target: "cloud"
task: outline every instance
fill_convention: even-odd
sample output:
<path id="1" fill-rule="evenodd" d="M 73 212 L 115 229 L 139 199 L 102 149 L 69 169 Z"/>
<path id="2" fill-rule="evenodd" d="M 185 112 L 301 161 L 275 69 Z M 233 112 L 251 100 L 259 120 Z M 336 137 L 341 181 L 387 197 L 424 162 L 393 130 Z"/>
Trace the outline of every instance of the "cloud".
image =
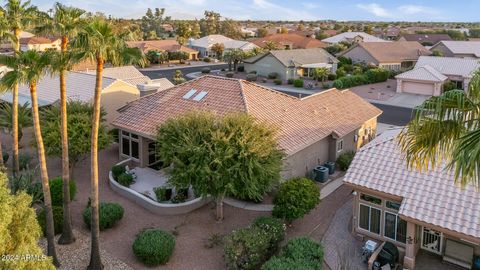
<path id="1" fill-rule="evenodd" d="M 392 14 L 387 10 L 378 4 L 374 3 L 369 3 L 371 4 L 358 4 L 356 5 L 357 7 L 373 14 L 378 17 L 382 17 L 386 18 L 388 17 L 392 17 Z"/>
<path id="2" fill-rule="evenodd" d="M 428 14 L 434 15 L 432 14 L 437 14 L 438 12 L 436 9 L 429 7 L 418 5 L 402 5 L 397 8 L 399 12 L 400 12 L 407 15 Z"/>

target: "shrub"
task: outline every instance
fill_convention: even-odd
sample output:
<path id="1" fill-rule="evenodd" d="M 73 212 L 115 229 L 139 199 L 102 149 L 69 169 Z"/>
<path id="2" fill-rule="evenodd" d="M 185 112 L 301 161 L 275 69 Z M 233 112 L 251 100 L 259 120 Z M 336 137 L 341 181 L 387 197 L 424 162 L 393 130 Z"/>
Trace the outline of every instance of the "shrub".
<path id="1" fill-rule="evenodd" d="M 133 180 L 133 176 L 131 174 L 124 172 L 118 176 L 117 182 L 126 187 L 128 187 L 134 182 Z"/>
<path id="2" fill-rule="evenodd" d="M 172 188 L 166 187 L 156 187 L 152 190 L 154 190 L 158 202 L 167 201 L 171 199 L 172 193 Z"/>
<path id="3" fill-rule="evenodd" d="M 323 89 L 327 89 L 330 88 L 330 85 L 326 83 L 323 83 L 322 86 Z"/>
<path id="4" fill-rule="evenodd" d="M 41 183 L 39 182 L 34 182 L 36 183 L 31 183 L 27 188 L 26 192 L 32 197 L 32 204 L 37 203 L 41 203 L 43 200 L 43 188 Z"/>
<path id="5" fill-rule="evenodd" d="M 205 67 L 201 69 L 201 73 L 207 74 L 210 73 L 210 68 L 206 67 Z"/>
<path id="6" fill-rule="evenodd" d="M 453 90 L 457 88 L 455 83 L 454 83 L 450 81 L 449 81 L 445 83 L 444 82 L 443 89 L 444 91 L 448 91 Z"/>
<path id="7" fill-rule="evenodd" d="M 372 68 L 374 69 L 370 69 L 365 72 L 366 80 L 367 78 L 368 83 L 375 83 L 387 81 L 390 75 L 390 73 L 388 70 L 381 68 Z"/>
<path id="8" fill-rule="evenodd" d="M 126 169 L 124 165 L 116 165 L 112 167 L 111 171 L 114 179 L 117 180 L 120 175 L 126 172 Z"/>
<path id="9" fill-rule="evenodd" d="M 252 82 L 257 80 L 257 75 L 255 74 L 247 74 L 246 79 L 248 81 Z"/>
<path id="10" fill-rule="evenodd" d="M 354 157 L 355 153 L 352 151 L 344 153 L 343 153 L 338 157 L 336 162 L 341 170 L 346 171 L 349 167 Z"/>
<path id="11" fill-rule="evenodd" d="M 303 260 L 297 261 L 295 261 L 289 258 L 281 257 L 272 257 L 272 258 L 268 260 L 265 264 L 262 265 L 261 270 L 293 270 L 291 269 L 300 270 L 313 270 L 313 268 L 311 268 L 309 263 Z"/>
<path id="12" fill-rule="evenodd" d="M 257 74 L 257 71 L 255 70 L 251 71 L 247 74 Z"/>
<path id="13" fill-rule="evenodd" d="M 52 205 L 57 206 L 62 206 L 63 202 L 63 181 L 61 177 L 57 177 L 50 180 L 50 189 L 51 195 Z M 69 182 L 70 200 L 73 200 L 76 194 L 76 184 L 75 182 L 72 178 Z"/>
<path id="14" fill-rule="evenodd" d="M 351 65 L 353 63 L 351 58 L 343 57 L 345 56 L 341 56 L 337 58 L 339 61 L 339 65 Z"/>
<path id="15" fill-rule="evenodd" d="M 183 78 L 173 78 L 173 84 L 176 85 L 181 84 L 187 81 L 186 80 L 186 79 L 182 77 Z"/>
<path id="16" fill-rule="evenodd" d="M 336 77 L 337 79 L 342 77 L 346 76 L 346 72 L 345 69 L 341 68 L 338 68 L 336 71 Z"/>
<path id="17" fill-rule="evenodd" d="M 262 216 L 255 219 L 252 223 L 251 227 L 257 227 L 261 229 L 267 233 L 270 237 L 270 250 L 273 254 L 277 249 L 279 243 L 283 240 L 286 228 L 285 224 L 280 220 L 276 218 L 268 216 Z"/>
<path id="18" fill-rule="evenodd" d="M 54 231 L 55 235 L 60 234 L 63 232 L 63 207 L 61 206 L 52 206 L 53 217 L 54 225 Z M 46 212 L 44 208 L 42 208 L 39 213 L 37 217 L 38 222 L 41 228 L 44 235 L 46 235 Z"/>
<path id="19" fill-rule="evenodd" d="M 245 71 L 244 66 L 238 66 L 237 69 L 238 72 L 244 72 Z"/>
<path id="20" fill-rule="evenodd" d="M 294 80 L 295 79 L 291 78 L 287 80 L 287 82 L 290 86 L 291 85 L 294 83 Z"/>
<path id="21" fill-rule="evenodd" d="M 205 57 L 204 59 L 203 57 L 203 61 L 209 63 L 207 62 L 211 62 L 211 59 L 209 57 Z"/>
<path id="22" fill-rule="evenodd" d="M 267 79 L 277 79 L 278 77 L 278 73 L 274 72 L 270 73 L 269 73 L 267 77 L 269 78 Z"/>
<path id="23" fill-rule="evenodd" d="M 281 85 L 282 84 L 282 80 L 280 79 L 275 79 L 273 82 L 277 85 Z"/>
<path id="24" fill-rule="evenodd" d="M 342 89 L 352 87 L 369 83 L 367 77 L 364 75 L 352 75 L 354 76 L 349 76 L 343 77 L 334 81 L 333 85 L 335 88 Z"/>
<path id="25" fill-rule="evenodd" d="M 321 245 L 315 241 L 306 237 L 300 237 L 289 240 L 285 247 L 282 250 L 281 255 L 294 261 L 304 261 L 308 263 L 311 267 L 310 269 L 314 269 L 321 270 L 323 263 L 324 252 Z"/>
<path id="26" fill-rule="evenodd" d="M 187 196 L 183 193 L 177 193 L 171 200 L 172 203 L 182 203 L 186 201 L 187 200 Z"/>
<path id="27" fill-rule="evenodd" d="M 272 214 L 276 217 L 286 219 L 287 221 L 291 221 L 295 219 L 300 218 L 311 211 L 320 201 L 320 191 L 316 184 L 312 180 L 305 178 L 294 178 L 281 184 L 273 200 L 274 206 Z"/>
<path id="28" fill-rule="evenodd" d="M 234 76 L 234 72 L 227 72 L 225 76 L 229 78 L 233 78 Z"/>
<path id="29" fill-rule="evenodd" d="M 304 84 L 304 88 L 307 89 L 313 89 L 315 87 L 315 83 L 309 82 L 308 82 Z"/>
<path id="30" fill-rule="evenodd" d="M 328 76 L 328 80 L 332 81 L 337 79 L 337 75 L 333 73 L 330 73 Z"/>
<path id="31" fill-rule="evenodd" d="M 161 230 L 154 229 L 150 229 L 139 233 L 136 238 L 132 246 L 132 250 L 136 257 L 146 265 L 151 267 L 166 264 L 172 255 L 175 245 L 175 237 L 169 233 Z"/>
<path id="32" fill-rule="evenodd" d="M 227 268 L 233 270 L 250 270 L 257 269 L 270 255 L 270 237 L 265 231 L 257 227 L 249 227 L 247 228 L 243 228 L 233 232 L 233 233 L 225 238 L 224 248 L 225 254 L 225 258 L 227 262 Z"/>
<path id="33" fill-rule="evenodd" d="M 104 230 L 113 227 L 117 222 L 123 218 L 124 211 L 123 207 L 119 204 L 115 203 L 100 203 L 99 212 L 99 216 L 100 230 Z M 83 219 L 86 225 L 90 228 L 91 216 L 91 207 L 89 204 L 83 213 Z"/>
<path id="34" fill-rule="evenodd" d="M 19 168 L 20 170 L 24 170 L 27 169 L 32 159 L 32 157 L 28 154 L 19 154 Z"/>
<path id="35" fill-rule="evenodd" d="M 360 75 L 364 72 L 363 71 L 362 67 L 358 66 L 355 66 L 353 69 L 353 74 L 356 75 Z"/>
<path id="36" fill-rule="evenodd" d="M 304 83 L 305 82 L 301 79 L 295 79 L 293 82 L 294 87 L 299 87 L 297 88 L 303 87 Z"/>

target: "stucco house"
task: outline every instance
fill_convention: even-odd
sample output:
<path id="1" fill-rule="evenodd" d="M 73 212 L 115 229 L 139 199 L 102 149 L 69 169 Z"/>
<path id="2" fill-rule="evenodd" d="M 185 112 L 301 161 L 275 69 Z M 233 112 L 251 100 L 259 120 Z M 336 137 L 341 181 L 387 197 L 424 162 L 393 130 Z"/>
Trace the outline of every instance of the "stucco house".
<path id="1" fill-rule="evenodd" d="M 143 75 L 133 66 L 110 68 L 104 68 L 104 76 L 102 82 L 102 93 L 101 104 L 107 114 L 105 119 L 108 125 L 118 116 L 118 109 L 125 105 L 129 102 L 137 99 L 140 95 L 138 90 L 136 84 L 147 82 L 149 78 Z M 93 102 L 94 90 L 96 79 L 95 72 L 66 72 L 67 99 L 72 100 L 86 102 Z M 60 98 L 59 80 L 58 76 L 45 75 L 38 83 L 37 87 L 38 103 L 40 107 L 48 106 L 57 103 Z M 20 85 L 19 90 L 19 104 L 31 103 L 30 91 L 28 85 Z M 12 94 L 8 92 L 0 95 L 0 101 L 12 103 Z"/>
<path id="2" fill-rule="evenodd" d="M 324 39 L 321 41 L 326 43 L 333 44 L 334 44 L 342 42 L 351 43 L 372 42 L 386 42 L 386 40 L 385 40 L 363 32 L 344 32 Z"/>
<path id="3" fill-rule="evenodd" d="M 321 48 L 326 48 L 327 44 L 314 38 L 308 37 L 295 33 L 286 33 L 284 34 L 275 34 L 252 40 L 252 43 L 260 47 L 265 47 L 268 42 L 273 42 L 277 47 L 277 49 L 284 49 L 288 50 L 293 49 Z"/>
<path id="4" fill-rule="evenodd" d="M 405 34 L 400 37 L 399 41 L 416 41 L 420 43 L 424 46 L 432 46 L 436 44 L 441 41 L 448 41 L 452 40 L 450 36 L 447 34 Z"/>
<path id="5" fill-rule="evenodd" d="M 208 57 L 216 57 L 215 52 L 212 51 L 211 48 L 213 45 L 218 43 L 224 45 L 224 52 L 230 50 L 238 49 L 244 51 L 249 51 L 259 46 L 247 41 L 236 40 L 226 37 L 222 35 L 210 35 L 197 39 L 189 39 L 189 47 L 199 52 L 199 58 Z"/>
<path id="6" fill-rule="evenodd" d="M 443 85 L 447 82 L 451 82 L 455 83 L 457 89 L 468 89 L 470 81 L 475 72 L 480 69 L 480 61 L 473 59 L 448 57 L 420 56 L 414 68 L 414 69 L 400 74 L 395 77 L 397 81 L 397 93 L 409 93 L 432 96 L 439 96 L 443 91 Z"/>
<path id="7" fill-rule="evenodd" d="M 436 44 L 430 48 L 431 52 L 436 51 L 441 52 L 444 56 L 448 57 L 467 58 L 480 59 L 480 41 L 441 41 Z"/>
<path id="8" fill-rule="evenodd" d="M 248 72 L 256 71 L 258 75 L 265 76 L 273 72 L 277 73 L 280 79 L 284 81 L 301 77 L 311 77 L 313 69 L 318 68 L 328 68 L 332 73 L 336 72 L 338 60 L 322 48 L 312 48 L 308 49 L 278 50 L 273 50 L 244 60 L 245 71 Z"/>
<path id="9" fill-rule="evenodd" d="M 32 36 L 34 37 L 30 37 L 20 38 L 20 51 L 34 50 L 38 51 L 53 50 L 51 49 L 56 50 L 60 49 L 61 42 L 62 41 L 58 38 L 52 40 L 48 38 L 42 37 Z"/>
<path id="10" fill-rule="evenodd" d="M 135 47 L 141 50 L 145 54 L 152 50 L 156 51 L 165 52 L 182 52 L 187 53 L 189 57 L 188 60 L 198 60 L 198 51 L 197 51 L 186 46 L 180 44 L 175 40 L 157 40 L 135 41 L 128 41 L 127 44 L 128 46 L 133 48 Z"/>
<path id="11" fill-rule="evenodd" d="M 399 71 L 408 69 L 413 67 L 420 56 L 425 55 L 429 55 L 432 53 L 418 42 L 402 41 L 395 42 L 362 42 L 337 55 L 352 59 L 353 63 L 362 63 L 368 65 L 372 65 L 384 68 L 388 70 Z"/>
<path id="12" fill-rule="evenodd" d="M 113 122 L 113 126 L 119 129 L 120 145 L 119 154 L 122 159 L 130 158 L 141 167 L 154 166 L 159 162 L 155 154 L 155 141 L 158 127 L 167 120 L 194 110 L 199 111 L 208 111 L 220 115 L 236 112 L 245 112 L 257 119 L 279 127 L 278 146 L 285 151 L 284 168 L 282 174 L 284 179 L 309 174 L 317 165 L 329 160 L 334 161 L 341 153 L 357 149 L 375 136 L 377 117 L 381 114 L 380 110 L 348 90 L 341 91 L 336 89 L 327 90 L 301 99 L 243 80 L 207 75 L 150 95 L 145 96 L 121 108 L 119 117 Z"/>
<path id="13" fill-rule="evenodd" d="M 463 188 L 455 184 L 454 172 L 445 168 L 445 163 L 441 163 L 436 167 L 423 172 L 407 167 L 405 156 L 400 150 L 396 139 L 400 129 L 385 132 L 359 150 L 356 154 L 344 178 L 344 183 L 354 189 L 353 217 L 352 228 L 354 233 L 367 239 L 372 239 L 378 243 L 388 241 L 394 244 L 399 248 L 404 269 L 415 269 L 416 262 L 420 260 L 422 256 L 437 257 L 437 264 L 442 261 L 457 265 L 470 270 L 473 264 L 474 254 L 480 255 L 480 193 L 471 184 Z M 427 269 L 437 269 L 430 258 L 430 264 Z"/>

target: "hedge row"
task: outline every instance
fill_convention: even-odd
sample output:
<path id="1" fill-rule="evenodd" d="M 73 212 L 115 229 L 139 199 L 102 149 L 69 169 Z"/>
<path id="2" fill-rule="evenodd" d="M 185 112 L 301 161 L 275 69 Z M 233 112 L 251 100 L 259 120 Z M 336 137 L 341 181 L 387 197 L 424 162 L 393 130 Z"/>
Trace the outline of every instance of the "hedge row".
<path id="1" fill-rule="evenodd" d="M 387 81 L 390 75 L 390 71 L 380 68 L 374 68 L 376 69 L 371 69 L 367 71 L 362 75 L 358 75 L 346 76 L 338 79 L 333 82 L 333 87 L 339 89 L 343 89 L 357 86 L 366 84 L 377 83 Z"/>
<path id="2" fill-rule="evenodd" d="M 295 238 L 289 241 L 278 257 L 273 257 L 262 266 L 260 270 L 288 270 L 292 269 L 303 270 L 321 270 L 323 265 L 323 260 L 324 254 L 323 247 L 317 242 L 306 237 L 298 237 L 300 238 Z"/>

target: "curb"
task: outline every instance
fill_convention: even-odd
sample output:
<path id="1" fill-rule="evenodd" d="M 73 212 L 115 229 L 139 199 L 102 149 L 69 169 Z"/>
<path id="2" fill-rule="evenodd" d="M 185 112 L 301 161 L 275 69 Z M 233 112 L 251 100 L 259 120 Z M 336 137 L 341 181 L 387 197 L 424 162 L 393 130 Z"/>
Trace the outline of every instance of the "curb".
<path id="1" fill-rule="evenodd" d="M 272 204 L 256 204 L 231 198 L 224 198 L 224 203 L 233 207 L 252 211 L 265 212 L 270 212 L 274 209 Z"/>

